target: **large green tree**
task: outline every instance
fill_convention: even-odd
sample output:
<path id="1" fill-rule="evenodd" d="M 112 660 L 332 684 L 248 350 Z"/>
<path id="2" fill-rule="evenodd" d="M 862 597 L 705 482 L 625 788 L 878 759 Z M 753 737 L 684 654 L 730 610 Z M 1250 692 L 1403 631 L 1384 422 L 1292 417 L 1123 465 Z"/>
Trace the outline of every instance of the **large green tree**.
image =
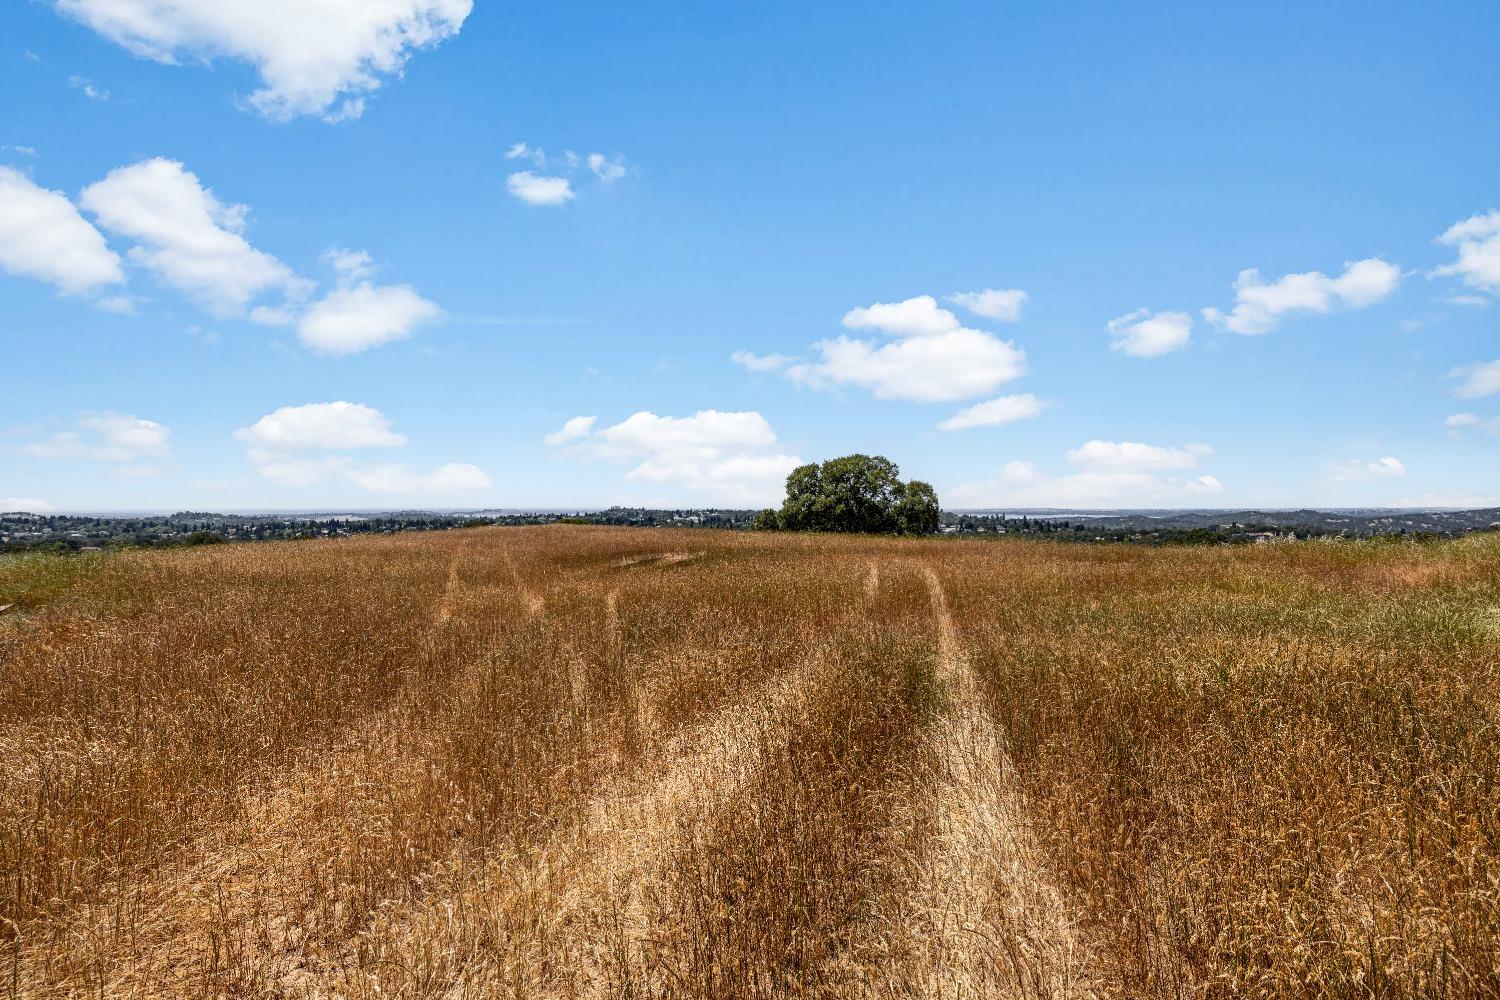
<path id="1" fill-rule="evenodd" d="M 938 531 L 939 504 L 931 485 L 919 481 L 901 482 L 897 465 L 884 457 L 856 454 L 796 468 L 787 478 L 787 497 L 780 510 L 765 510 L 755 519 L 754 528 L 802 531 L 926 534 Z"/>

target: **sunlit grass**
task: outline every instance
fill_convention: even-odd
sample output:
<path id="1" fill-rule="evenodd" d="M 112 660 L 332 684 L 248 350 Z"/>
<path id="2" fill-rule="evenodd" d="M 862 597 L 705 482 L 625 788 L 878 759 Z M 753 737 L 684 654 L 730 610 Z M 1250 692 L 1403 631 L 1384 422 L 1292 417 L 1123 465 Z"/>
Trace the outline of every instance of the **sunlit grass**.
<path id="1" fill-rule="evenodd" d="M 506 996 L 1491 996 L 1500 984 L 1500 669 L 1500 537 L 1431 544 L 1311 544 L 1250 548 L 1162 549 L 549 527 L 87 556 L 1 558 L 0 698 L 0 996 Z"/>

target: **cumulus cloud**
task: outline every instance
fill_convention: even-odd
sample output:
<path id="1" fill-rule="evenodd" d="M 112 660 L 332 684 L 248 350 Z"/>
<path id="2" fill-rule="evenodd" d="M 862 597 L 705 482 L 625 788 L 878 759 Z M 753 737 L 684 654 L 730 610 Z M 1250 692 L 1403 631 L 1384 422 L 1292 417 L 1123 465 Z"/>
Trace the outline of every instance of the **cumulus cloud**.
<path id="1" fill-rule="evenodd" d="M 1145 307 L 1109 321 L 1107 325 L 1112 338 L 1111 348 L 1136 357 L 1156 357 L 1185 348 L 1191 338 L 1192 318 L 1188 313 L 1177 311 L 1164 311 L 1153 314 Z"/>
<path id="2" fill-rule="evenodd" d="M 344 281 L 358 281 L 371 277 L 376 269 L 372 256 L 366 251 L 343 248 L 334 248 L 323 254 L 323 261 Z"/>
<path id="3" fill-rule="evenodd" d="M 588 435 L 597 420 L 596 416 L 580 416 L 568 419 L 559 430 L 547 435 L 544 440 L 550 446 L 559 447 L 570 443 Z"/>
<path id="4" fill-rule="evenodd" d="M 540 169 L 545 168 L 547 160 L 544 150 L 529 146 L 526 142 L 522 141 L 513 144 L 504 155 L 505 159 L 525 159 L 531 161 Z"/>
<path id="5" fill-rule="evenodd" d="M 529 204 L 541 206 L 552 206 L 561 205 L 573 199 L 574 195 L 570 181 L 565 177 L 539 175 L 531 171 L 521 171 L 510 174 L 507 178 L 507 188 L 514 197 Z"/>
<path id="6" fill-rule="evenodd" d="M 65 194 L 43 188 L 18 171 L 0 166 L 0 267 L 12 274 L 44 281 L 68 295 L 93 294 L 105 286 L 123 284 L 125 278 L 119 257 L 109 249 L 103 236 L 83 218 Z"/>
<path id="7" fill-rule="evenodd" d="M 115 170 L 83 191 L 79 202 L 107 229 L 137 242 L 129 252 L 130 260 L 154 272 L 163 282 L 195 299 L 220 316 L 239 314 L 256 296 L 277 289 L 292 297 L 305 294 L 309 285 L 276 258 L 251 246 L 243 234 L 248 209 L 242 205 L 223 204 L 180 162 L 157 157 Z"/>
<path id="8" fill-rule="evenodd" d="M 252 446 L 283 451 L 338 451 L 365 448 L 400 447 L 406 443 L 406 438 L 392 430 L 390 420 L 378 410 L 362 404 L 338 401 L 282 407 L 264 416 L 250 426 L 236 431 L 234 437 Z"/>
<path id="9" fill-rule="evenodd" d="M 1213 454 L 1213 448 L 1203 444 L 1190 444 L 1180 447 L 1164 447 L 1129 441 L 1117 442 L 1095 439 L 1067 452 L 1066 457 L 1073 466 L 1092 471 L 1184 470 L 1196 467 L 1202 459 Z"/>
<path id="10" fill-rule="evenodd" d="M 402 447 L 408 442 L 405 436 L 395 432 L 388 417 L 376 409 L 363 404 L 341 401 L 282 407 L 234 433 L 235 438 L 247 446 L 247 457 L 261 476 L 280 485 L 306 487 L 336 477 L 370 492 L 445 497 L 487 489 L 491 482 L 481 468 L 465 463 L 447 463 L 425 474 L 399 462 L 360 466 L 348 453 L 365 449 Z"/>
<path id="11" fill-rule="evenodd" d="M 1330 477 L 1332 482 L 1337 483 L 1392 478 L 1406 475 L 1405 464 L 1395 457 L 1386 456 L 1372 461 L 1350 459 L 1340 463 L 1335 467 Z"/>
<path id="12" fill-rule="evenodd" d="M 1461 398 L 1477 398 L 1492 395 L 1500 391 L 1500 359 L 1456 368 L 1450 372 L 1450 377 L 1460 380 L 1454 394 Z"/>
<path id="13" fill-rule="evenodd" d="M 589 169 L 602 181 L 607 184 L 612 183 L 626 175 L 628 169 L 622 157 L 618 155 L 612 158 L 608 157 L 601 153 L 589 153 L 586 159 Z"/>
<path id="14" fill-rule="evenodd" d="M 849 310 L 842 319 L 843 326 L 852 329 L 873 329 L 896 336 L 928 336 L 942 334 L 958 330 L 961 325 L 953 313 L 938 306 L 936 300 L 929 294 L 894 303 L 876 303 L 867 307 L 860 307 Z"/>
<path id="15" fill-rule="evenodd" d="M 1464 412 L 1452 414 L 1444 419 L 1443 426 L 1449 433 L 1449 437 L 1460 438 L 1465 432 L 1473 430 L 1493 435 L 1500 434 L 1500 417 L 1482 418 L 1478 414 Z"/>
<path id="16" fill-rule="evenodd" d="M 421 326 L 443 320 L 445 312 L 408 285 L 376 285 L 367 280 L 378 269 L 370 253 L 338 247 L 323 254 L 323 262 L 336 273 L 337 286 L 311 305 L 290 301 L 277 306 L 260 306 L 250 312 L 251 320 L 265 325 L 280 326 L 296 325 L 299 340 L 307 346 L 327 354 L 351 354 L 409 337 Z"/>
<path id="17" fill-rule="evenodd" d="M 1201 502 L 1224 491 L 1222 482 L 1212 474 L 1178 475 L 1168 473 L 1192 473 L 1213 449 L 1197 443 L 1178 447 L 1094 440 L 1066 453 L 1067 462 L 1079 471 L 1053 476 L 1026 462 L 1010 462 L 989 480 L 960 485 L 944 494 L 954 506 L 981 507 L 1030 507 L 1103 508 L 1177 506 Z"/>
<path id="18" fill-rule="evenodd" d="M 504 159 L 529 162 L 533 168 L 510 173 L 506 179 L 507 189 L 512 196 L 528 204 L 542 206 L 560 206 L 574 199 L 578 193 L 573 179 L 578 176 L 584 183 L 592 180 L 608 187 L 630 173 L 630 167 L 621 154 L 608 155 L 595 151 L 583 156 L 570 149 L 559 156 L 549 156 L 543 149 L 520 140 L 508 148 Z"/>
<path id="19" fill-rule="evenodd" d="M 24 445 L 21 450 L 28 455 L 53 459 L 80 459 L 116 463 L 126 463 L 143 459 L 164 457 L 170 450 L 170 430 L 162 424 L 133 416 L 112 412 L 84 413 L 77 421 L 77 429 L 58 433 L 43 441 Z"/>
<path id="20" fill-rule="evenodd" d="M 492 485 L 489 477 L 477 466 L 465 463 L 447 463 L 427 473 L 419 473 L 404 465 L 381 465 L 368 468 L 350 468 L 344 471 L 347 478 L 370 492 L 441 495 L 472 492 L 487 489 Z"/>
<path id="21" fill-rule="evenodd" d="M 1347 263 L 1341 276 L 1331 278 L 1317 271 L 1286 275 L 1272 282 L 1265 282 L 1256 268 L 1241 271 L 1235 283 L 1236 299 L 1234 309 L 1228 314 L 1214 308 L 1203 309 L 1203 316 L 1218 328 L 1245 335 L 1264 334 L 1276 328 L 1285 314 L 1295 312 L 1330 313 L 1337 304 L 1352 309 L 1364 308 L 1382 300 L 1393 292 L 1401 279 L 1400 268 L 1376 258 Z"/>
<path id="22" fill-rule="evenodd" d="M 1025 373 L 1025 354 L 1017 347 L 982 331 L 960 328 L 943 334 L 912 337 L 884 344 L 841 337 L 813 345 L 822 357 L 817 363 L 792 365 L 785 370 L 792 380 L 817 388 L 848 384 L 864 388 L 879 398 L 932 402 L 949 402 L 984 395 Z"/>
<path id="23" fill-rule="evenodd" d="M 356 353 L 388 342 L 408 338 L 418 326 L 438 321 L 444 316 L 442 309 L 406 285 L 376 286 L 363 282 L 355 286 L 335 289 L 313 305 L 299 320 L 297 330 L 299 339 L 313 349 L 332 354 Z"/>
<path id="24" fill-rule="evenodd" d="M 1433 276 L 1459 276 L 1466 285 L 1494 294 L 1500 294 L 1500 211 L 1492 211 L 1483 215 L 1476 215 L 1454 225 L 1438 238 L 1439 242 L 1458 249 L 1458 260 L 1432 271 Z M 1466 297 L 1454 297 L 1470 305 L 1484 301 Z"/>
<path id="25" fill-rule="evenodd" d="M 974 314 L 1002 322 L 1018 322 L 1024 305 L 1029 297 L 1025 291 L 1016 289 L 986 289 L 981 291 L 955 293 L 946 297 L 945 301 L 952 303 Z"/>
<path id="26" fill-rule="evenodd" d="M 789 356 L 777 353 L 761 355 L 745 350 L 736 350 L 731 355 L 731 360 L 753 372 L 770 372 L 780 370 L 790 364 L 794 359 Z"/>
<path id="27" fill-rule="evenodd" d="M 963 409 L 938 425 L 939 430 L 950 431 L 991 426 L 998 426 L 1039 416 L 1047 403 L 1028 393 L 1000 397 Z"/>
<path id="28" fill-rule="evenodd" d="M 843 335 L 811 345 L 818 359 L 796 362 L 781 355 L 758 356 L 747 351 L 736 352 L 731 359 L 753 371 L 781 370 L 791 381 L 820 390 L 850 384 L 867 390 L 879 398 L 932 402 L 949 402 L 986 395 L 1025 373 L 1025 353 L 1011 343 L 980 330 L 964 327 L 951 311 L 941 308 L 932 296 L 924 295 L 892 303 L 880 303 L 848 310 L 841 322 L 848 329 L 877 331 L 894 339 L 858 339 Z"/>
<path id="29" fill-rule="evenodd" d="M 106 90 L 97 87 L 89 79 L 75 75 L 69 78 L 69 84 L 76 89 L 80 90 L 84 95 L 92 100 L 107 103 L 112 99 L 112 95 Z"/>
<path id="30" fill-rule="evenodd" d="M 14 513 L 21 512 L 35 514 L 44 514 L 52 512 L 55 508 L 52 504 L 39 498 L 21 497 L 0 497 L 0 513 Z"/>
<path id="31" fill-rule="evenodd" d="M 680 486 L 730 504 L 748 505 L 773 501 L 780 496 L 787 473 L 802 463 L 799 458 L 779 452 L 776 434 L 761 413 L 704 410 L 687 417 L 669 417 L 641 410 L 617 424 L 595 431 L 585 427 L 559 441 L 578 459 L 632 462 L 628 480 Z M 574 421 L 593 418 L 577 418 L 564 426 L 581 427 Z"/>
<path id="32" fill-rule="evenodd" d="M 331 121 L 358 117 L 364 109 L 364 97 L 401 72 L 413 51 L 434 46 L 458 33 L 472 8 L 472 0 L 259 0 L 254 4 L 235 0 L 56 0 L 58 9 L 135 54 L 164 63 L 207 60 L 221 56 L 248 62 L 257 68 L 263 85 L 246 102 L 265 117 L 281 121 L 302 115 L 318 115 Z"/>

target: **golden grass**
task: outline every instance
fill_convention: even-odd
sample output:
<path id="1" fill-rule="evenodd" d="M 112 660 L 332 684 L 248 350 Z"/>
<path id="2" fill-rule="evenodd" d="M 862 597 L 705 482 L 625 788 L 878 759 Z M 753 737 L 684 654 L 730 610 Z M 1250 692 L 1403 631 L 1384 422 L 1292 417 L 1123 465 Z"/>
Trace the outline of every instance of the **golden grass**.
<path id="1" fill-rule="evenodd" d="M 908 541 L 557 526 L 133 553 L 109 557 L 1 560 L 0 691 L 0 997 L 48 997 L 1483 997 L 1500 995 L 1500 538 L 1478 537 L 1435 545 L 1358 544 L 1162 550 L 1017 542 Z"/>

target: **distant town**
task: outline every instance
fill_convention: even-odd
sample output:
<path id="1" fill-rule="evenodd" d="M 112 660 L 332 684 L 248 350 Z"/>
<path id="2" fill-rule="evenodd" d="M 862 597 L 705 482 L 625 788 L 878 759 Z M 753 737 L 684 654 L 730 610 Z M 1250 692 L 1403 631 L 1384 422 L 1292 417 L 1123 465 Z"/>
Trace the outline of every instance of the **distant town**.
<path id="1" fill-rule="evenodd" d="M 556 523 L 749 530 L 758 511 L 735 509 L 661 509 L 614 507 L 602 510 L 515 510 L 268 513 L 78 514 L 0 513 L 0 551 L 90 552 L 116 548 L 217 544 L 249 541 L 333 539 L 366 534 L 440 530 L 489 525 L 535 525 Z M 1066 511 L 1062 510 L 942 512 L 941 534 L 990 537 L 1015 536 L 1098 544 L 1264 544 L 1347 538 L 1437 538 L 1500 529 L 1500 508 L 1428 511 L 1379 509 L 1266 511 Z"/>

